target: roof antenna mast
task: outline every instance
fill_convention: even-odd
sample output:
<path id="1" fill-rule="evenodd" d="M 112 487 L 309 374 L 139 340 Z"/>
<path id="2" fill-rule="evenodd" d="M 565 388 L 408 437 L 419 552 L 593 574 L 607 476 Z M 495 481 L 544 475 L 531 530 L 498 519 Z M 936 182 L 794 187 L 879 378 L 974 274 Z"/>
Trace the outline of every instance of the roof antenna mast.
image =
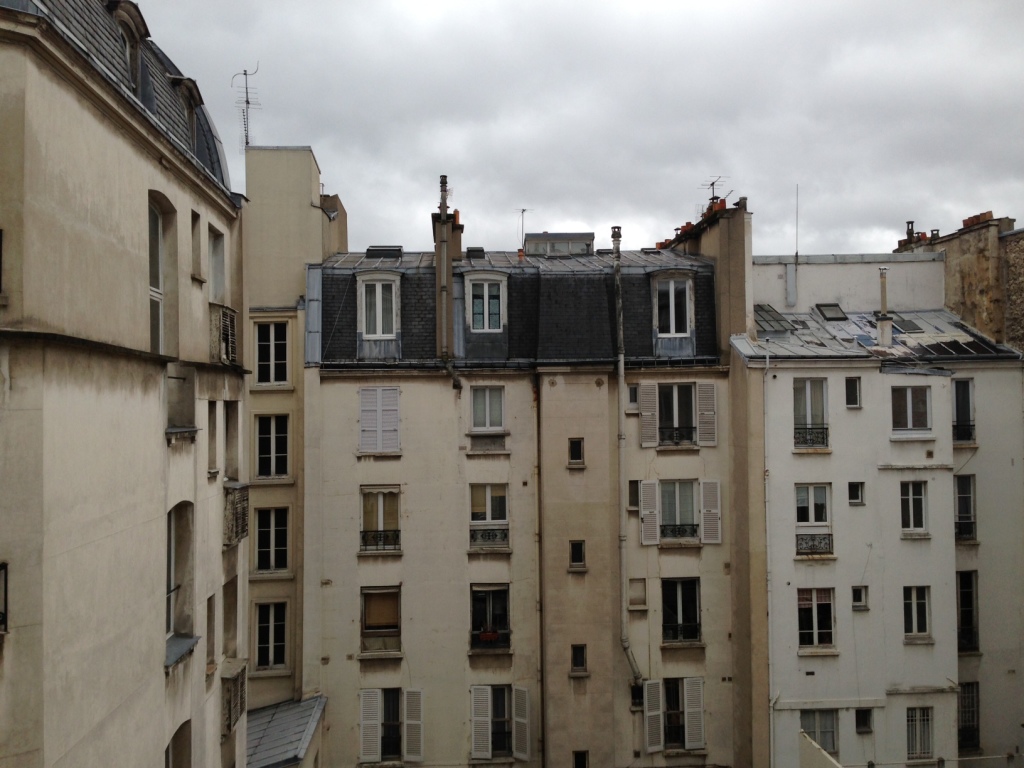
<path id="1" fill-rule="evenodd" d="M 237 73 L 232 77 L 231 86 L 235 88 L 235 81 L 239 76 L 243 77 L 243 84 L 237 87 L 236 109 L 238 110 L 241 125 L 240 148 L 240 153 L 244 153 L 245 148 L 251 144 L 251 133 L 250 110 L 261 108 L 257 91 L 249 86 L 249 77 L 258 73 L 259 63 L 258 61 L 256 67 L 251 73 L 247 70 Z"/>
<path id="2" fill-rule="evenodd" d="M 519 245 L 520 247 L 525 249 L 525 213 L 533 210 L 534 209 L 522 208 L 518 208 L 514 210 L 519 214 L 518 219 L 517 234 Z"/>

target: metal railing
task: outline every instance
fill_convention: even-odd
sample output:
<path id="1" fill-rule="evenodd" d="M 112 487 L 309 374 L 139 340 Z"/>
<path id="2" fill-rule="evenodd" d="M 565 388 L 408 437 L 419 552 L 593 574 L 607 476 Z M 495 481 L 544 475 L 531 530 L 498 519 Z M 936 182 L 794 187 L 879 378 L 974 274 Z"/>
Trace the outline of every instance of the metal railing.
<path id="1" fill-rule="evenodd" d="M 973 652 L 979 650 L 979 634 L 977 626 L 962 626 L 957 629 L 958 645 L 958 651 L 963 652 Z"/>
<path id="2" fill-rule="evenodd" d="M 829 533 L 815 533 L 813 534 L 796 534 L 796 552 L 799 555 L 818 554 L 833 554 L 833 535 Z"/>
<path id="3" fill-rule="evenodd" d="M 955 539 L 959 541 L 972 541 L 976 539 L 976 520 L 955 520 Z"/>
<path id="4" fill-rule="evenodd" d="M 509 542 L 509 532 L 507 524 L 503 525 L 479 526 L 471 526 L 470 531 L 470 547 L 507 547 Z"/>
<path id="5" fill-rule="evenodd" d="M 473 649 L 505 649 L 510 648 L 511 638 L 511 630 L 507 629 L 487 629 L 471 631 L 470 646 Z"/>
<path id="6" fill-rule="evenodd" d="M 794 447 L 826 448 L 829 444 L 829 427 L 825 425 L 794 426 Z"/>
<path id="7" fill-rule="evenodd" d="M 379 531 L 362 531 L 360 534 L 360 547 L 361 551 L 401 551 L 400 530 L 381 530 Z"/>
<path id="8" fill-rule="evenodd" d="M 955 422 L 952 426 L 953 442 L 968 442 L 970 443 L 975 441 L 975 425 L 971 422 Z"/>
<path id="9" fill-rule="evenodd" d="M 663 642 L 678 642 L 701 641 L 701 626 L 698 621 L 697 623 L 670 624 L 663 624 Z"/>
<path id="10" fill-rule="evenodd" d="M 659 427 L 659 445 L 677 445 L 692 444 L 696 442 L 696 426 L 683 426 L 681 427 Z"/>
<path id="11" fill-rule="evenodd" d="M 685 538 L 695 539 L 699 537 L 699 524 L 664 524 L 660 526 L 660 535 L 662 539 L 687 539 Z"/>

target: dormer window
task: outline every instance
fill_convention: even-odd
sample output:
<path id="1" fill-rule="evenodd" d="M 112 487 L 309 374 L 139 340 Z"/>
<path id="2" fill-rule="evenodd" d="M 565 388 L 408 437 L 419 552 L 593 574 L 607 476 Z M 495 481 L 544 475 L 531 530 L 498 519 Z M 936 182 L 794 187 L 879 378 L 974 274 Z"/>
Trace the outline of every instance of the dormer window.
<path id="1" fill-rule="evenodd" d="M 657 279 L 654 283 L 654 300 L 655 320 L 658 336 L 688 336 L 693 323 L 693 280 L 687 276 L 665 276 Z"/>
<path id="2" fill-rule="evenodd" d="M 112 14 L 117 25 L 121 43 L 123 47 L 131 89 L 136 97 L 141 98 L 142 84 L 142 69 L 140 49 L 141 41 L 149 37 L 149 31 L 136 3 L 125 0 L 109 0 L 106 7 Z"/>
<path id="3" fill-rule="evenodd" d="M 188 144 L 190 150 L 195 152 L 197 145 L 197 112 L 200 106 L 204 103 L 197 85 L 194 79 L 176 76 L 171 76 L 171 80 L 175 85 L 180 95 L 185 109 L 186 123 L 189 131 Z"/>
<path id="4" fill-rule="evenodd" d="M 362 334 L 362 338 L 368 340 L 395 339 L 399 330 L 399 309 L 400 305 L 399 286 L 399 277 L 394 274 L 383 274 L 377 273 L 358 276 L 359 288 L 358 297 L 359 305 L 359 330 Z"/>
<path id="5" fill-rule="evenodd" d="M 498 274 L 475 274 L 466 276 L 467 322 L 472 332 L 500 332 L 504 326 L 506 310 L 506 276 Z"/>

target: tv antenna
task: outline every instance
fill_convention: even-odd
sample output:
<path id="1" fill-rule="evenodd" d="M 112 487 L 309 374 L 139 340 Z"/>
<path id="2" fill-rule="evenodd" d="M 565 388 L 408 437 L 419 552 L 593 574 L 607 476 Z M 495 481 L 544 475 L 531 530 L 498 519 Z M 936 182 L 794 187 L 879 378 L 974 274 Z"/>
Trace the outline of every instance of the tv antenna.
<path id="1" fill-rule="evenodd" d="M 719 175 L 700 185 L 701 188 L 707 189 L 711 191 L 710 200 L 713 204 L 714 203 L 723 198 L 716 194 L 716 186 L 729 177 Z M 732 189 L 731 191 L 725 195 L 725 197 L 732 193 Z"/>
<path id="2" fill-rule="evenodd" d="M 236 108 L 239 114 L 241 126 L 240 145 L 240 152 L 244 153 L 245 148 L 251 144 L 251 131 L 250 110 L 260 110 L 261 106 L 257 90 L 249 86 L 249 77 L 255 75 L 259 67 L 259 62 L 257 62 L 256 69 L 251 72 L 245 70 L 232 76 L 231 86 L 236 88 L 235 81 L 240 75 L 243 79 L 243 84 L 237 87 Z"/>
<path id="3" fill-rule="evenodd" d="M 525 248 L 525 213 L 533 210 L 534 209 L 522 208 L 517 208 L 516 210 L 518 214 L 517 233 L 517 237 L 520 247 Z"/>

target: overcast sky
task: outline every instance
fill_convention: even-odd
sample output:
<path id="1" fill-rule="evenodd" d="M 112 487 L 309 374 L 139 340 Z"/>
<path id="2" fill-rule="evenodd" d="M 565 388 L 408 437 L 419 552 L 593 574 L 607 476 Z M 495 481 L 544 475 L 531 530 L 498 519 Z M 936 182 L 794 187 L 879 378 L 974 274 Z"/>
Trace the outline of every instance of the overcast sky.
<path id="1" fill-rule="evenodd" d="M 464 245 L 496 250 L 517 248 L 520 208 L 526 208 L 526 231 L 594 231 L 598 247 L 609 247 L 611 224 L 623 226 L 623 248 L 648 247 L 694 217 L 710 194 L 701 185 L 723 175 L 719 193 L 749 198 L 755 254 L 792 253 L 796 245 L 796 189 L 799 184 L 799 252 L 890 252 L 912 218 L 918 230 L 952 231 L 968 216 L 987 210 L 1024 221 L 1023 1 L 860 0 L 856 2 L 609 0 L 566 1 L 322 0 L 139 0 L 153 38 L 187 75 L 196 79 L 226 147 L 234 190 L 246 191 L 233 75 L 248 67 L 261 108 L 251 114 L 252 142 L 259 145 L 311 145 L 327 192 L 340 194 L 348 213 L 351 251 L 375 244 L 401 244 L 408 250 L 432 249 L 429 215 L 438 205 L 438 175 L 446 173 L 465 226 Z"/>

